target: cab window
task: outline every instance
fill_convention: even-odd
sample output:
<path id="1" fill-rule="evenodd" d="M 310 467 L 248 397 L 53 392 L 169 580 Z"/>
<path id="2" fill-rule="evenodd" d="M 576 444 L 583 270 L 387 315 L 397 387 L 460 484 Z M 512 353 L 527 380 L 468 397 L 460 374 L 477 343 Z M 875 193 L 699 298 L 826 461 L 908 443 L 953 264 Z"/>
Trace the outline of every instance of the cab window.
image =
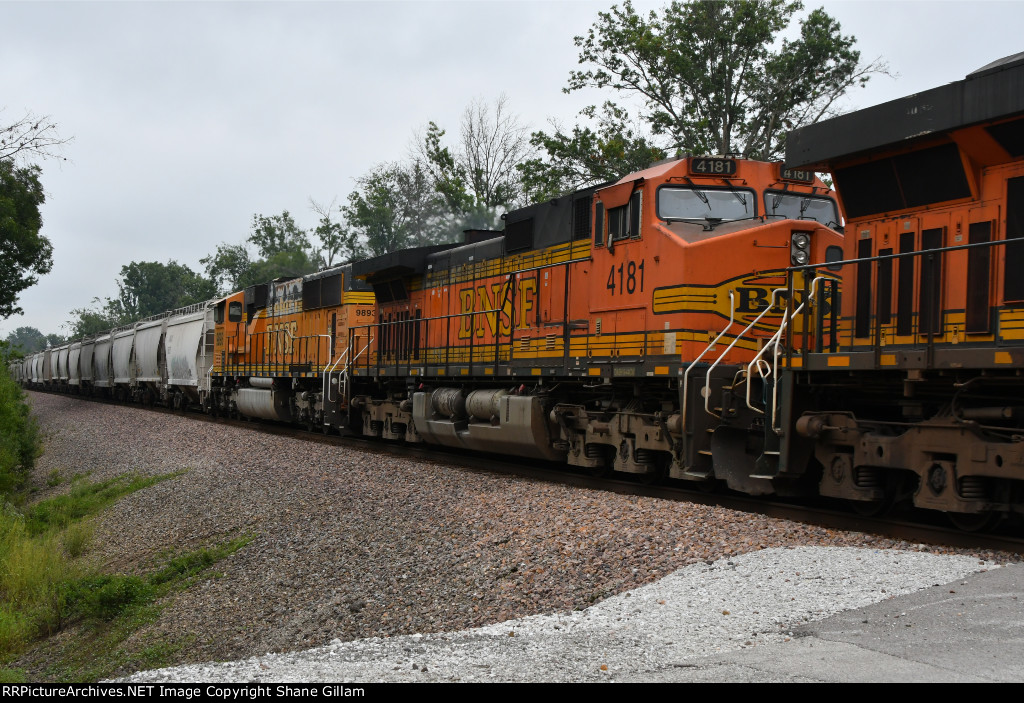
<path id="1" fill-rule="evenodd" d="M 661 187 L 658 191 L 657 213 L 659 218 L 668 221 L 676 220 L 689 221 L 730 221 L 750 218 L 756 215 L 756 198 L 753 192 L 746 189 L 734 188 L 722 189 L 673 187 Z"/>
<path id="2" fill-rule="evenodd" d="M 228 318 L 229 322 L 240 322 L 242 318 L 242 304 L 238 301 L 229 302 L 228 311 Z"/>
<path id="3" fill-rule="evenodd" d="M 789 192 L 766 191 L 764 195 L 765 207 L 765 215 L 769 217 L 781 217 L 789 219 L 814 220 L 827 226 L 835 226 L 840 223 L 836 204 L 832 199 Z"/>

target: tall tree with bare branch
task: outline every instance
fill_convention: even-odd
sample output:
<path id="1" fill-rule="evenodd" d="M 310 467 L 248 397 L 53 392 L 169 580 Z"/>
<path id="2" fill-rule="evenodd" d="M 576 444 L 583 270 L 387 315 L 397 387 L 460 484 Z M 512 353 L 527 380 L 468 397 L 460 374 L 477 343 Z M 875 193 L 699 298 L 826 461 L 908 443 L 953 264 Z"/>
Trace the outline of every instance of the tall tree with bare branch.
<path id="1" fill-rule="evenodd" d="M 428 124 L 425 135 L 418 141 L 413 157 L 431 177 L 437 190 L 454 216 L 468 227 L 494 227 L 501 210 L 521 204 L 523 193 L 517 166 L 527 159 L 531 152 L 528 131 L 510 109 L 506 95 L 501 95 L 491 105 L 480 99 L 473 100 L 463 111 L 457 144 L 451 148 L 442 141 L 447 133 L 434 122 Z"/>
<path id="2" fill-rule="evenodd" d="M 7 125 L 0 124 L 0 161 L 5 160 L 22 161 L 44 159 L 63 159 L 61 152 L 63 146 L 72 140 L 60 136 L 56 123 L 48 116 L 39 116 L 27 111 L 22 117 Z"/>

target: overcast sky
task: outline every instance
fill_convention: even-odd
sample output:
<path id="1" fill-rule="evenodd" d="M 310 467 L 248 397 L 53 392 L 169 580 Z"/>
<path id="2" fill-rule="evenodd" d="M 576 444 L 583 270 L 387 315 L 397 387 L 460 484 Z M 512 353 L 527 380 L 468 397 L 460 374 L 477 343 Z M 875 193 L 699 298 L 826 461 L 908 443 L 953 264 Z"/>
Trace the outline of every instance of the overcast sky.
<path id="1" fill-rule="evenodd" d="M 201 272 L 199 261 L 219 244 L 245 241 L 253 214 L 276 215 L 287 208 L 304 229 L 316 224 L 308 199 L 343 202 L 357 178 L 379 163 L 406 157 L 415 131 L 432 119 L 455 134 L 464 106 L 476 97 L 490 102 L 503 92 L 524 124 L 540 130 L 552 117 L 571 127 L 580 107 L 616 96 L 561 92 L 578 57 L 572 36 L 584 33 L 610 1 L 380 2 L 0 2 L 0 124 L 10 123 L 28 112 L 51 116 L 69 142 L 65 162 L 43 161 L 44 233 L 54 244 L 54 270 L 20 297 L 25 314 L 0 321 L 0 339 L 22 324 L 61 334 L 72 309 L 115 294 L 118 270 L 131 261 L 177 261 Z M 865 107 L 957 80 L 992 60 L 1023 51 L 1024 4 L 1017 2 L 831 0 L 805 3 L 808 9 L 824 6 L 857 41 L 863 59 L 884 58 L 899 78 L 877 77 L 846 100 L 847 109 Z M 666 3 L 637 1 L 633 5 L 645 12 Z"/>

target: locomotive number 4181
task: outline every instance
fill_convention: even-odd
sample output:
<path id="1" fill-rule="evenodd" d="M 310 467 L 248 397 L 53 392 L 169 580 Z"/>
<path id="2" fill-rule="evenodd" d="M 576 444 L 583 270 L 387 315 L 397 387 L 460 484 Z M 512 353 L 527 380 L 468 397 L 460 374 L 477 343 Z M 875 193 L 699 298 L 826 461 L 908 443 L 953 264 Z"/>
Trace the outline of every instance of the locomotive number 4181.
<path id="1" fill-rule="evenodd" d="M 610 290 L 612 295 L 617 294 L 622 295 L 631 294 L 644 291 L 644 271 L 645 263 L 643 259 L 638 263 L 632 260 L 622 262 L 618 266 L 612 265 L 607 281 L 606 288 Z"/>

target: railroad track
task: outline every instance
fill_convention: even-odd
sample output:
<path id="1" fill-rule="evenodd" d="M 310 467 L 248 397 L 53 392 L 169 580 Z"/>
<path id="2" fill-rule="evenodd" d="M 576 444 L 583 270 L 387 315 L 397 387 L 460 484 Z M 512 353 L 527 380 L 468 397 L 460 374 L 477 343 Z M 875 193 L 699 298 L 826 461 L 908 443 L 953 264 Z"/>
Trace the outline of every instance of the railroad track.
<path id="1" fill-rule="evenodd" d="M 34 390 L 74 399 L 149 410 L 202 422 L 207 422 L 381 454 L 455 466 L 470 470 L 498 473 L 602 491 L 702 504 L 803 523 L 829 529 L 869 533 L 881 537 L 917 543 L 958 548 L 984 549 L 1024 555 L 1024 535 L 1014 534 L 1012 529 L 1005 526 L 994 532 L 966 532 L 935 522 L 937 516 L 923 511 L 907 511 L 874 517 L 857 515 L 842 507 L 804 503 L 795 503 L 776 498 L 754 498 L 740 494 L 695 490 L 679 482 L 649 484 L 620 475 L 600 476 L 580 472 L 561 464 L 525 461 L 498 455 L 484 455 L 429 445 L 415 445 L 351 436 L 336 435 L 260 419 L 234 419 L 152 406 L 119 403 L 112 400 Z"/>

